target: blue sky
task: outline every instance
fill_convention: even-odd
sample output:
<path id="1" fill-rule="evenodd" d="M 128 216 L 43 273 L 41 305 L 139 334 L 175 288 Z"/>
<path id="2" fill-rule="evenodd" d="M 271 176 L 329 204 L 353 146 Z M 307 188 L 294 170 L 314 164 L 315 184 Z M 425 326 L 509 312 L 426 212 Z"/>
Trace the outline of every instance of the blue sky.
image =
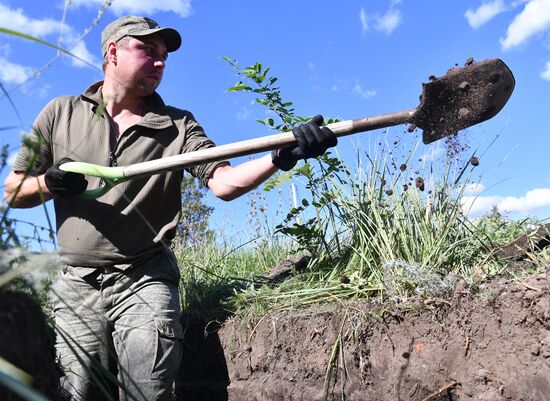
<path id="1" fill-rule="evenodd" d="M 183 38 L 182 49 L 170 55 L 163 82 L 158 90 L 167 103 L 192 111 L 211 137 L 220 144 L 271 134 L 254 120 L 266 118 L 265 110 L 251 103 L 251 98 L 241 94 L 227 93 L 226 89 L 237 81 L 235 73 L 222 57 L 236 58 L 242 67 L 260 61 L 277 76 L 284 98 L 293 102 L 297 114 L 305 116 L 317 114 L 344 119 L 372 116 L 416 107 L 422 83 L 431 75 L 443 75 L 448 68 L 463 63 L 470 56 L 478 60 L 499 56 L 509 65 L 517 80 L 516 89 L 509 102 L 498 116 L 466 132 L 471 154 L 477 148 L 481 163 L 476 172 L 476 200 L 471 215 L 478 215 L 496 205 L 513 218 L 532 214 L 545 219 L 550 211 L 550 158 L 548 154 L 548 130 L 550 78 L 550 0 L 443 1 L 439 0 L 289 1 L 266 2 L 254 1 L 116 0 L 102 13 L 97 14 L 104 4 L 103 0 L 85 0 L 38 2 L 31 0 L 0 0 L 0 27 L 21 31 L 67 48 L 92 64 L 99 66 L 100 34 L 108 22 L 123 14 L 143 14 L 157 20 L 160 25 L 178 28 Z M 19 118 L 7 97 L 0 94 L 0 144 L 9 144 L 13 153 L 19 147 L 21 132 L 28 131 L 36 115 L 49 100 L 57 95 L 78 94 L 103 75 L 100 70 L 65 56 L 57 58 L 55 49 L 0 33 L 0 82 L 8 90 L 18 112 Z M 370 149 L 385 131 L 377 131 L 341 139 L 337 150 L 343 157 L 353 159 L 353 148 Z M 246 198 L 227 205 L 212 199 L 222 218 L 231 210 L 247 208 Z M 387 134 L 414 145 L 420 134 L 407 134 L 404 127 L 395 127 Z M 420 145 L 417 154 L 439 154 L 445 150 L 442 141 L 428 146 Z M 40 222 L 44 211 L 14 211 L 12 216 Z"/>

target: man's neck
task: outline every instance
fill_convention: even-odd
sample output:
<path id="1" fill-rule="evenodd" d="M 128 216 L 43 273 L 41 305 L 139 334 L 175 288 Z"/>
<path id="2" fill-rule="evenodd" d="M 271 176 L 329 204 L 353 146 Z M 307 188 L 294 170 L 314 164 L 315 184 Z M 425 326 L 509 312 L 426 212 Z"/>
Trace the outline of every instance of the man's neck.
<path id="1" fill-rule="evenodd" d="M 112 118 L 114 118 L 120 115 L 128 115 L 143 116 L 143 98 L 135 96 L 130 93 L 123 87 L 119 85 L 113 85 L 107 81 L 103 84 L 102 93 L 103 98 L 106 103 L 106 110 Z"/>

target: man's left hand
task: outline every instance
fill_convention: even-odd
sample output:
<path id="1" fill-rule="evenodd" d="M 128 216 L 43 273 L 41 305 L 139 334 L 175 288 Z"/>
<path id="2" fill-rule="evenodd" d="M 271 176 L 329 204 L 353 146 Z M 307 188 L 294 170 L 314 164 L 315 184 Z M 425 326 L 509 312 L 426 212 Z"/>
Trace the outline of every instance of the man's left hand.
<path id="1" fill-rule="evenodd" d="M 326 152 L 328 148 L 333 147 L 337 145 L 337 138 L 333 132 L 327 127 L 320 127 L 323 123 L 323 116 L 317 115 L 307 123 L 299 125 L 292 129 L 293 134 L 298 145 L 273 151 L 272 156 L 272 161 L 275 166 L 282 170 L 287 171 L 291 170 L 296 164 L 298 160 L 311 158 L 320 156 Z"/>

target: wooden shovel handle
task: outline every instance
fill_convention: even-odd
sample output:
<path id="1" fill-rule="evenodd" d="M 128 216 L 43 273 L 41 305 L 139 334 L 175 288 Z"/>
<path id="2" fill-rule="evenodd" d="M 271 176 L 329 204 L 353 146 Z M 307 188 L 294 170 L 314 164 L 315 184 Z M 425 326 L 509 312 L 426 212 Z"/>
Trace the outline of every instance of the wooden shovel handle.
<path id="1" fill-rule="evenodd" d="M 284 132 L 278 134 L 252 139 L 162 158 L 126 166 L 108 167 L 82 162 L 69 162 L 63 164 L 59 167 L 63 170 L 102 178 L 105 182 L 101 187 L 85 191 L 82 196 L 93 199 L 100 197 L 116 185 L 130 179 L 149 176 L 209 162 L 219 161 L 276 149 L 295 144 L 296 142 L 292 132 Z M 412 122 L 416 109 L 383 115 L 343 121 L 327 125 L 334 133 L 338 137 L 344 136 L 391 126 Z"/>
<path id="2" fill-rule="evenodd" d="M 291 131 L 277 134 L 200 150 L 192 152 L 149 161 L 123 167 L 124 177 L 128 179 L 152 175 L 179 169 L 190 166 L 248 155 L 280 148 L 297 143 Z M 338 137 L 349 135 L 356 133 L 402 124 L 410 122 L 416 109 L 378 116 L 344 121 L 327 125 L 334 133 Z"/>

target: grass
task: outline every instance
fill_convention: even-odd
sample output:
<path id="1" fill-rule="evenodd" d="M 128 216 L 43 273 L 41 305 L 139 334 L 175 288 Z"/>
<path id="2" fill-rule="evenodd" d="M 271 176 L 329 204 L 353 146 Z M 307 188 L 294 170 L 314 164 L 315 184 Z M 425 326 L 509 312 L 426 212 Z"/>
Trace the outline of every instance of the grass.
<path id="1" fill-rule="evenodd" d="M 462 279 L 469 283 L 502 273 L 507 263 L 494 257 L 491 250 L 494 245 L 503 243 L 525 231 L 533 221 L 506 222 L 496 210 L 490 215 L 475 221 L 467 217 L 461 199 L 475 167 L 459 160 L 445 160 L 438 169 L 435 163 L 413 166 L 414 151 L 404 157 L 404 162 L 399 162 L 387 146 L 372 155 L 359 158 L 355 170 L 348 169 L 339 158 L 330 155 L 299 168 L 297 173 L 308 182 L 309 195 L 302 200 L 300 207 L 290 210 L 285 222 L 278 227 L 278 233 L 286 234 L 289 240 L 267 241 L 268 246 L 246 246 L 231 250 L 227 243 L 211 242 L 179 253 L 183 269 L 182 286 L 183 307 L 207 310 L 223 310 L 243 316 L 256 316 L 280 310 L 324 303 L 343 303 L 367 298 L 382 297 L 404 302 L 411 297 L 444 297 L 450 294 L 457 280 Z M 308 251 L 313 257 L 307 270 L 295 275 L 276 285 L 259 285 L 253 276 L 265 273 L 288 255 Z M 298 215 L 304 218 L 298 223 L 296 219 Z"/>
<path id="2" fill-rule="evenodd" d="M 222 318 L 237 309 L 234 295 L 258 285 L 258 277 L 268 271 L 284 257 L 287 247 L 275 238 L 267 244 L 262 242 L 262 246 L 256 246 L 251 242 L 238 246 L 210 236 L 203 244 L 184 246 L 177 250 L 178 260 L 181 270 L 180 296 L 183 310 L 201 313 L 205 318 L 214 319 Z"/>

